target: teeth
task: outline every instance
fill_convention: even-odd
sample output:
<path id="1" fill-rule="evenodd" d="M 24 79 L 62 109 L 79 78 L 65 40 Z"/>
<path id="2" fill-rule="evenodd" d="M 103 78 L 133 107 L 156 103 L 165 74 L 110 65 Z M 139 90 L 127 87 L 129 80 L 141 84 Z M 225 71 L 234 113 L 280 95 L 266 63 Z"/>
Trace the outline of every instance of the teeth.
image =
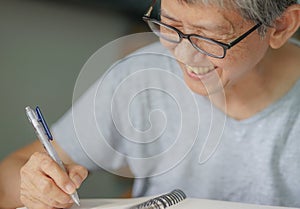
<path id="1" fill-rule="evenodd" d="M 212 70 L 214 70 L 214 66 L 198 67 L 192 67 L 188 65 L 186 65 L 187 69 L 189 72 L 193 72 L 193 73 L 202 75 L 207 73 Z"/>

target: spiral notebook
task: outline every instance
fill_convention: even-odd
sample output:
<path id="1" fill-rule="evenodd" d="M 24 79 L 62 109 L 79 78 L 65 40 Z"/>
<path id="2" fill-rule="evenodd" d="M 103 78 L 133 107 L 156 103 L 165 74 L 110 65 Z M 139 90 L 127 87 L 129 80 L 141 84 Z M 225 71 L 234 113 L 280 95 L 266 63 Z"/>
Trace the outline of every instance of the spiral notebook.
<path id="1" fill-rule="evenodd" d="M 98 199 L 98 204 L 96 199 L 95 202 L 91 200 L 86 203 L 89 205 L 86 205 L 83 199 L 81 207 L 73 206 L 72 209 L 202 209 L 263 209 L 292 209 L 292 208 L 275 206 L 260 205 L 240 203 L 235 202 L 221 201 L 203 199 L 191 198 L 187 198 L 184 192 L 178 189 L 172 191 L 172 192 L 155 197 L 151 198 L 147 197 L 140 198 L 120 199 Z M 295 209 L 300 209 L 300 208 L 294 208 Z"/>
<path id="2" fill-rule="evenodd" d="M 260 205 L 240 203 L 235 202 L 221 201 L 203 199 L 191 198 L 186 198 L 186 195 L 180 190 L 177 189 L 172 192 L 151 198 L 147 197 L 138 198 L 120 199 L 81 199 L 81 206 L 74 205 L 71 209 L 169 209 L 206 209 L 292 209 L 292 208 L 275 206 Z M 295 209 L 300 209 L 300 208 L 294 208 Z M 25 207 L 21 209 L 26 209 Z"/>
<path id="3" fill-rule="evenodd" d="M 172 206 L 176 204 L 177 204 L 187 198 L 186 197 L 185 193 L 181 190 L 177 189 L 169 193 L 158 196 L 154 198 L 152 198 L 144 202 L 131 206 L 129 206 L 129 209 L 164 209 Z"/>
<path id="4" fill-rule="evenodd" d="M 169 193 L 158 196 L 152 198 L 146 197 L 139 198 L 121 199 L 107 199 L 105 202 L 105 198 L 98 206 L 97 204 L 97 200 L 92 200 L 84 201 L 86 200 L 81 201 L 81 206 L 73 206 L 72 209 L 164 209 L 173 206 L 186 199 L 186 196 L 184 192 L 178 189 L 177 189 L 175 190 L 174 190 Z"/>

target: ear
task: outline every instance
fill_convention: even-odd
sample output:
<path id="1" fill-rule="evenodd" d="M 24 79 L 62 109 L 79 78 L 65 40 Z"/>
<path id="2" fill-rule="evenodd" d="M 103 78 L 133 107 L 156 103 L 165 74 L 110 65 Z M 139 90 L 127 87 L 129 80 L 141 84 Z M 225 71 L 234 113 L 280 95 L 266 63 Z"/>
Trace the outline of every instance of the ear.
<path id="1" fill-rule="evenodd" d="M 269 41 L 270 47 L 271 47 L 275 49 L 279 48 L 286 43 L 289 38 L 296 32 L 300 25 L 300 4 L 296 4 L 287 8 L 285 12 L 278 18 L 276 20 L 274 24 L 274 27 L 270 29 L 270 43 Z"/>

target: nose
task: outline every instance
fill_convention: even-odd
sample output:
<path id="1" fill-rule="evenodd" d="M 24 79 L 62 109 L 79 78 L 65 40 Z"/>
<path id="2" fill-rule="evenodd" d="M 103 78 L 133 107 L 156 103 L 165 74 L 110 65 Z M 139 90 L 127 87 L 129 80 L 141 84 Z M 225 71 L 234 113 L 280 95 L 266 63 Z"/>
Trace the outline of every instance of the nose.
<path id="1" fill-rule="evenodd" d="M 173 52 L 176 59 L 181 62 L 187 65 L 192 66 L 197 66 L 206 59 L 206 55 L 203 54 L 194 48 L 187 38 L 183 38 L 180 43 L 177 44 L 175 48 L 174 46 L 174 50 Z"/>

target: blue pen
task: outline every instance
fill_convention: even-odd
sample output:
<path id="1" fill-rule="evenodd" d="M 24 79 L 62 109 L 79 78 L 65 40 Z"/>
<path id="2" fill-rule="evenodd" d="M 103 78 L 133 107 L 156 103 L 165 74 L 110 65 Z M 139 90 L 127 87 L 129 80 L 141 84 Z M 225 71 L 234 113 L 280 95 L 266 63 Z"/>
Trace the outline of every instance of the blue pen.
<path id="1" fill-rule="evenodd" d="M 51 143 L 51 140 L 53 140 L 53 138 L 45 120 L 43 116 L 39 107 L 37 105 L 36 110 L 36 112 L 32 110 L 28 105 L 25 109 L 26 110 L 26 114 L 30 122 L 33 126 L 35 130 L 37 136 L 52 159 L 57 162 L 62 169 L 66 172 L 67 172 L 62 162 L 54 148 Z M 79 206 L 80 204 L 79 198 L 77 192 L 75 191 L 74 193 L 70 195 L 74 202 Z"/>

